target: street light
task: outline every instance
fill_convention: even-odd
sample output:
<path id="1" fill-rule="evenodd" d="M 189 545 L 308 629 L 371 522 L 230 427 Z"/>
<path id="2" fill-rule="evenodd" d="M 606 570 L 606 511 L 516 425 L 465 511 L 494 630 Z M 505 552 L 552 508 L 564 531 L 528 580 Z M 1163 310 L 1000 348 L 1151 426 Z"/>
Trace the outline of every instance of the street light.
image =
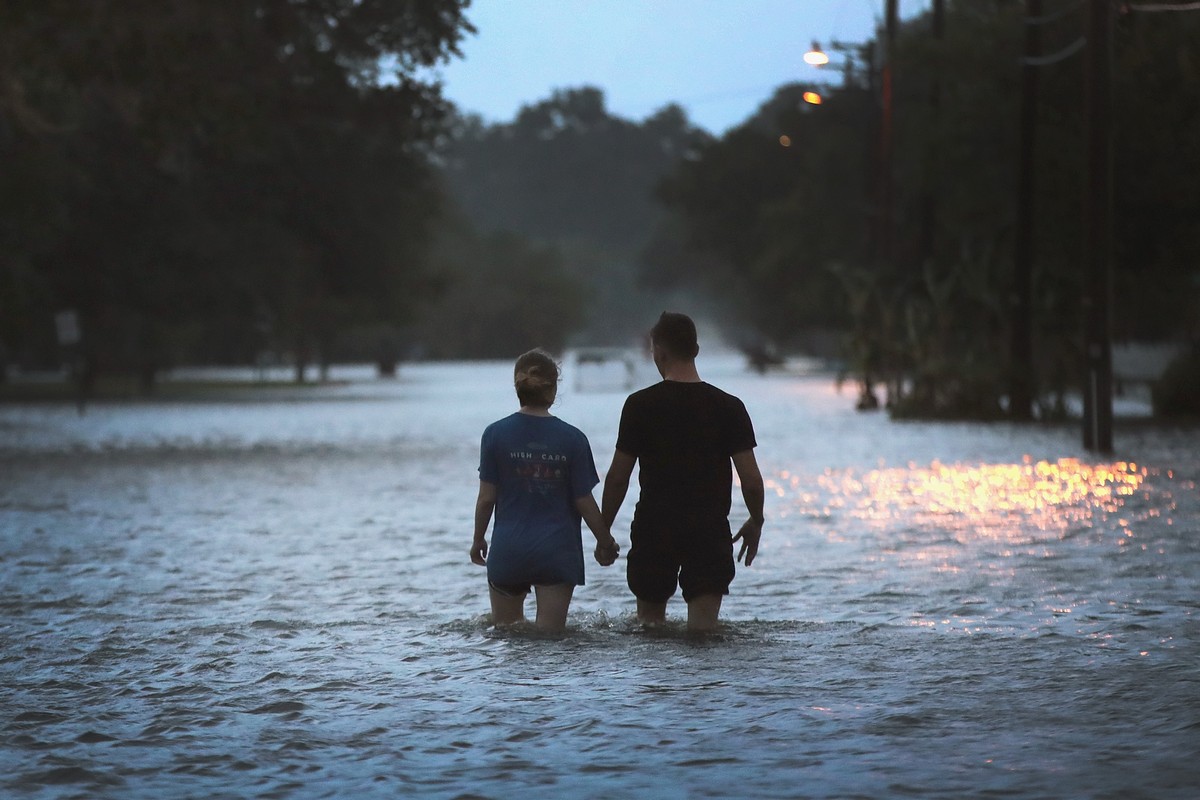
<path id="1" fill-rule="evenodd" d="M 828 55 L 822 50 L 819 43 L 815 39 L 812 43 L 812 48 L 804 54 L 803 59 L 807 64 L 814 66 L 820 66 L 828 64 L 830 60 Z"/>

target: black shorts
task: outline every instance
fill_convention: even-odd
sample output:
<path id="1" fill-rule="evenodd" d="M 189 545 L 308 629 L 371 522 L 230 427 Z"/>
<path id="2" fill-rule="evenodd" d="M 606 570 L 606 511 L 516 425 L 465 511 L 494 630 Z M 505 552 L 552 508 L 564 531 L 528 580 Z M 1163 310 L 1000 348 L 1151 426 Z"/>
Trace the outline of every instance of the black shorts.
<path id="1" fill-rule="evenodd" d="M 680 588 L 685 601 L 707 594 L 726 595 L 735 574 L 732 539 L 727 521 L 689 529 L 679 525 L 660 526 L 635 520 L 631 533 L 631 547 L 627 557 L 627 584 L 637 598 L 647 602 L 664 603 Z"/>

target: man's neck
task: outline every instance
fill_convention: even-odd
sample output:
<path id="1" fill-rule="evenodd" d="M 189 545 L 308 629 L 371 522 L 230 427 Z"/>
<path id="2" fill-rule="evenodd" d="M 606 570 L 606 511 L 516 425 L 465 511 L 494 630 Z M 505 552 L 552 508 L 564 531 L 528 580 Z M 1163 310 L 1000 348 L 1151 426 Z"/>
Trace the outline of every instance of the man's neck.
<path id="1" fill-rule="evenodd" d="M 687 361 L 685 362 L 672 362 L 664 365 L 661 371 L 662 376 L 664 380 L 689 383 L 697 383 L 702 382 L 698 372 L 694 361 Z"/>

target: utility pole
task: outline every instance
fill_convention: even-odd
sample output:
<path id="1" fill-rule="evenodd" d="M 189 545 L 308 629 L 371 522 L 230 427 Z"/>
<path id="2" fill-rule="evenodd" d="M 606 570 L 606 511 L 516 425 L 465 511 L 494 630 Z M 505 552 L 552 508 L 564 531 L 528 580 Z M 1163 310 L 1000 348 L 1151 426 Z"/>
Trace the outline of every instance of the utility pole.
<path id="1" fill-rule="evenodd" d="M 1085 360 L 1083 442 L 1085 449 L 1111 454 L 1113 448 L 1113 390 L 1111 305 L 1112 297 L 1112 238 L 1111 35 L 1113 7 L 1111 0 L 1087 0 L 1085 103 L 1088 174 L 1084 202 L 1084 239 L 1083 243 L 1084 283 L 1083 295 Z"/>
<path id="2" fill-rule="evenodd" d="M 1032 322 L 1031 317 L 1034 219 L 1034 189 L 1039 71 L 1038 59 L 1041 55 L 1042 0 L 1025 0 L 1023 61 L 1021 69 L 1019 147 L 1017 200 L 1013 271 L 1010 298 L 1009 414 L 1012 419 L 1027 420 L 1033 419 L 1033 373 Z"/>
<path id="3" fill-rule="evenodd" d="M 926 153 L 927 170 L 921 200 L 921 223 L 919 243 L 919 251 L 922 261 L 931 262 L 935 255 L 937 219 L 937 199 L 939 195 L 942 181 L 939 167 L 935 166 L 936 155 L 930 147 Z M 929 100 L 929 126 L 936 131 L 940 123 L 941 110 L 943 57 L 939 51 L 931 82 Z M 932 7 L 932 35 L 935 42 L 940 46 L 944 40 L 945 26 L 945 0 L 934 0 Z"/>
<path id="4" fill-rule="evenodd" d="M 886 0 L 884 53 L 880 75 L 881 115 L 879 174 L 880 181 L 879 240 L 881 260 L 890 267 L 894 251 L 894 220 L 893 131 L 893 82 L 896 32 L 898 27 L 898 0 Z"/>

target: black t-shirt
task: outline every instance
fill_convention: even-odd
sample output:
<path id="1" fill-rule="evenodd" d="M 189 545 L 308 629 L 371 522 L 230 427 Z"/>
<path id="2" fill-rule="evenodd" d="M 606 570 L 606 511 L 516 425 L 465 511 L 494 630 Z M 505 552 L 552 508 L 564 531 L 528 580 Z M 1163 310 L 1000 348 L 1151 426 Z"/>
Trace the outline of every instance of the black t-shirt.
<path id="1" fill-rule="evenodd" d="M 707 383 L 664 381 L 629 395 L 623 408 L 616 449 L 639 460 L 640 497 L 634 514 L 639 521 L 704 522 L 727 518 L 730 510 L 732 480 L 731 455 L 756 447 L 752 423 L 741 400 Z"/>

